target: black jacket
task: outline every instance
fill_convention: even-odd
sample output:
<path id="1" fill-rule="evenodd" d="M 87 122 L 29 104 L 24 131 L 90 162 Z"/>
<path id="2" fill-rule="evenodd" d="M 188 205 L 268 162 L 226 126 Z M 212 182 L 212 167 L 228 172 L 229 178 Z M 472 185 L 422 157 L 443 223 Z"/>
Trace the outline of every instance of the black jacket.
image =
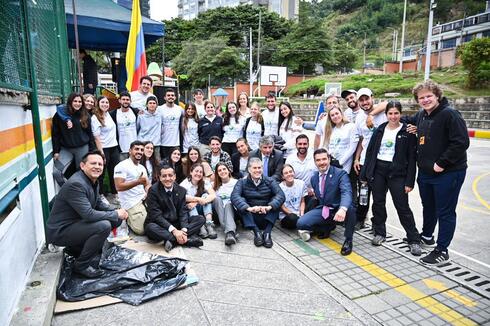
<path id="1" fill-rule="evenodd" d="M 198 134 L 200 143 L 205 145 L 209 145 L 209 139 L 213 136 L 218 136 L 221 140 L 223 137 L 223 118 L 218 116 L 215 117 L 212 122 L 206 118 L 206 116 L 199 120 L 198 125 Z"/>
<path id="2" fill-rule="evenodd" d="M 95 149 L 95 142 L 91 127 L 91 123 L 90 116 L 87 122 L 87 128 L 81 127 L 80 118 L 79 110 L 72 115 L 69 116 L 73 124 L 72 128 L 68 129 L 66 122 L 56 113 L 53 117 L 52 124 L 52 133 L 53 153 L 60 153 L 61 147 L 74 148 L 89 144 L 89 150 Z"/>
<path id="3" fill-rule="evenodd" d="M 231 156 L 231 160 L 233 167 L 232 175 L 235 179 L 239 179 L 243 177 L 242 173 L 240 171 L 240 162 L 241 154 L 237 152 Z"/>
<path id="4" fill-rule="evenodd" d="M 175 183 L 173 184 L 172 199 L 166 193 L 165 187 L 159 181 L 150 187 L 146 201 L 147 207 L 147 217 L 145 221 L 145 226 L 150 223 L 155 223 L 164 228 L 167 229 L 172 225 L 178 229 L 188 228 L 188 210 L 186 204 L 186 189 Z"/>
<path id="5" fill-rule="evenodd" d="M 452 171 L 467 169 L 467 158 L 466 151 L 469 146 L 469 138 L 466 124 L 459 111 L 454 110 L 449 104 L 446 98 L 442 98 L 438 107 L 429 114 L 422 109 L 411 119 L 410 123 L 417 125 L 417 161 L 419 169 L 425 173 L 433 175 L 437 174 L 433 169 L 434 163 L 445 169 L 442 173 Z"/>
<path id="6" fill-rule="evenodd" d="M 282 152 L 276 149 L 274 149 L 271 154 L 269 158 L 268 167 L 268 177 L 272 177 L 273 178 L 279 183 L 282 179 L 282 168 L 284 164 L 284 161 Z M 251 152 L 249 158 L 255 157 L 259 158 L 263 161 L 262 153 L 261 153 L 260 149 L 258 149 Z"/>
<path id="7" fill-rule="evenodd" d="M 83 59 L 83 77 L 84 87 L 87 88 L 89 84 L 93 84 L 93 89 L 94 87 L 94 90 L 98 83 L 98 80 L 97 65 L 93 58 L 89 55 L 87 53 Z"/>
<path id="8" fill-rule="evenodd" d="M 48 243 L 56 243 L 59 235 L 59 231 L 72 224 L 82 221 L 87 223 L 96 222 L 102 220 L 107 220 L 111 222 L 118 222 L 118 214 L 112 207 L 105 204 L 101 199 L 98 190 L 99 186 L 97 181 L 94 185 L 83 171 L 79 170 L 73 174 L 70 178 L 61 188 L 57 195 L 46 226 L 46 232 Z"/>
<path id="9" fill-rule="evenodd" d="M 391 171 L 389 177 L 405 177 L 405 186 L 413 188 L 414 186 L 416 171 L 416 136 L 406 131 L 407 126 L 404 122 L 396 137 L 395 152 L 391 165 Z M 366 152 L 365 164 L 362 167 L 360 177 L 361 181 L 367 181 L 370 183 L 374 180 L 377 157 L 386 126 L 389 122 L 385 122 L 378 127 L 374 132 L 372 136 Z"/>
<path id="10" fill-rule="evenodd" d="M 285 195 L 279 185 L 274 179 L 264 176 L 258 186 L 255 185 L 250 175 L 246 178 L 240 179 L 235 186 L 231 195 L 231 199 L 232 203 L 239 211 L 244 212 L 248 208 L 254 206 L 272 206 L 272 209 L 278 211 L 285 200 Z"/>

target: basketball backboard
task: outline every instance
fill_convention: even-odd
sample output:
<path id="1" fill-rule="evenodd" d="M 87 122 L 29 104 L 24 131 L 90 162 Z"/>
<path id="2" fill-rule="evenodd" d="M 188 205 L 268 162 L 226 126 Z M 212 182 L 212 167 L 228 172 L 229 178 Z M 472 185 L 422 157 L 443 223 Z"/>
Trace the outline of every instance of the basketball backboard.
<path id="1" fill-rule="evenodd" d="M 261 66 L 260 81 L 260 85 L 273 86 L 283 86 L 281 87 L 287 86 L 287 67 L 273 66 Z"/>

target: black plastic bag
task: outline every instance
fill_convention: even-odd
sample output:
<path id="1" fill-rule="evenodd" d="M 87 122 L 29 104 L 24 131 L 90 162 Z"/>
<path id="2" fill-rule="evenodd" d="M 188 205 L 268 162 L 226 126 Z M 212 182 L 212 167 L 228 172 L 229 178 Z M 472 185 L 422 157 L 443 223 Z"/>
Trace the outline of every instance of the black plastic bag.
<path id="1" fill-rule="evenodd" d="M 178 258 L 170 258 L 129 249 L 114 245 L 109 245 L 104 251 L 100 260 L 100 268 L 105 272 L 100 278 L 89 279 L 72 272 L 74 257 L 65 254 L 57 291 L 57 298 L 66 301 L 80 301 L 105 295 L 118 298 L 127 303 L 137 305 L 171 291 L 184 284 L 187 278 L 185 271 L 186 260 Z"/>

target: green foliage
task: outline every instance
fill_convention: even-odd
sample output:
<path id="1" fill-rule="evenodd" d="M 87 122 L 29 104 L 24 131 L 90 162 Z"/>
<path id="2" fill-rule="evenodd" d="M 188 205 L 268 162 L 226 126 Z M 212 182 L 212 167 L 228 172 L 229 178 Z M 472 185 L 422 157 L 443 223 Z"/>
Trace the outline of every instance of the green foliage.
<path id="1" fill-rule="evenodd" d="M 213 37 L 207 40 L 189 41 L 183 43 L 181 54 L 174 58 L 173 62 L 175 70 L 180 74 L 184 74 L 189 76 L 188 82 L 194 87 L 206 87 L 209 75 L 213 84 L 231 84 L 233 80 L 243 77 L 243 72 L 246 70 L 247 64 L 240 56 L 238 49 L 227 45 L 228 39 L 224 37 Z"/>
<path id="2" fill-rule="evenodd" d="M 477 38 L 461 46 L 458 50 L 458 54 L 462 61 L 463 66 L 469 71 L 466 78 L 466 85 L 470 88 L 482 88 L 490 85 L 490 40 L 489 36 L 484 38 Z"/>

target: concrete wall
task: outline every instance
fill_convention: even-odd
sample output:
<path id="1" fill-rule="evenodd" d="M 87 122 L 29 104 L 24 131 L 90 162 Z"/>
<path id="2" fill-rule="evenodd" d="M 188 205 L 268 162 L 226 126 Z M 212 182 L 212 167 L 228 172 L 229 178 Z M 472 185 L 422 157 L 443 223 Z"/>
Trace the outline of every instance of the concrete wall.
<path id="1" fill-rule="evenodd" d="M 446 49 L 431 53 L 431 69 L 436 68 L 444 68 L 453 66 L 461 64 L 461 60 L 459 58 L 455 58 L 455 53 L 456 49 Z M 419 56 L 415 60 L 403 61 L 403 71 L 417 71 L 419 61 L 421 65 L 420 71 L 425 71 L 425 55 Z M 399 71 L 399 61 L 395 62 L 385 62 L 384 67 L 384 73 L 395 73 Z"/>
<path id="2" fill-rule="evenodd" d="M 0 180 L 2 185 L 0 189 L 4 192 L 12 186 L 21 182 L 27 182 L 26 186 L 19 194 L 17 204 L 8 214 L 0 225 L 0 325 L 8 325 L 36 258 L 45 241 L 43 220 L 35 151 L 31 137 L 32 124 L 31 111 L 24 111 L 21 105 L 0 104 L 0 110 L 3 116 L 9 119 L 0 119 L 0 133 L 24 126 L 25 133 L 16 133 L 18 138 L 1 139 L 0 150 L 1 159 L 0 170 Z M 48 190 L 48 195 L 51 200 L 54 196 L 55 190 L 52 175 L 52 159 L 48 159 L 52 151 L 51 138 L 51 118 L 55 111 L 55 106 L 41 106 L 40 111 L 42 126 L 44 156 L 49 163 L 46 167 Z M 5 195 L 1 194 L 0 199 Z M 12 158 L 5 162 L 7 158 Z"/>

